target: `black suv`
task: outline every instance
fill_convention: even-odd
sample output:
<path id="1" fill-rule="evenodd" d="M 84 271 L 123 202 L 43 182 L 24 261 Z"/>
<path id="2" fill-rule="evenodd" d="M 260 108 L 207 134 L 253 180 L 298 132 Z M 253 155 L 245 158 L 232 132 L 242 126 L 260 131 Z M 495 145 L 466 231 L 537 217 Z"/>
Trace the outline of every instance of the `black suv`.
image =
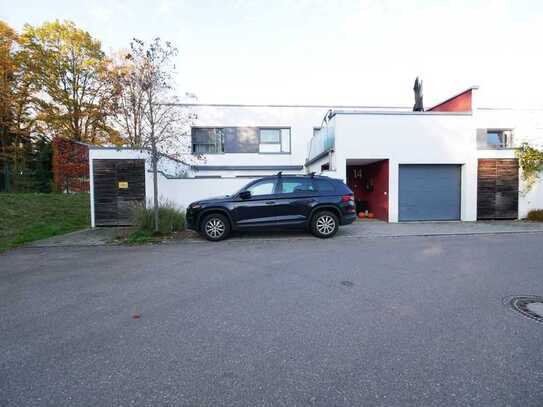
<path id="1" fill-rule="evenodd" d="M 301 176 L 276 174 L 278 175 L 266 177 L 251 182 L 234 195 L 198 201 L 190 204 L 186 213 L 187 228 L 200 232 L 207 239 L 213 241 L 223 240 L 233 231 L 259 231 L 277 229 L 303 228 L 308 229 L 316 236 L 322 238 L 332 237 L 338 231 L 338 226 L 352 223 L 356 217 L 353 193 L 342 181 L 322 176 Z"/>

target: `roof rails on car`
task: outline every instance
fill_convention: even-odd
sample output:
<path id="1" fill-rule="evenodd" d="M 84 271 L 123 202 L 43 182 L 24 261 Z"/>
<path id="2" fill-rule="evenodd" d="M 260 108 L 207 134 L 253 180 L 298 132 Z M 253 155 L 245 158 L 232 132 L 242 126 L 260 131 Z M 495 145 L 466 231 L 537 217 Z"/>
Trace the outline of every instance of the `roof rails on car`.
<path id="1" fill-rule="evenodd" d="M 303 174 L 287 174 L 287 176 L 292 177 L 309 177 L 313 178 L 318 174 L 315 172 L 309 172 L 311 173 Z M 281 171 L 280 171 L 274 175 L 277 177 L 281 177 L 283 176 L 283 172 Z"/>

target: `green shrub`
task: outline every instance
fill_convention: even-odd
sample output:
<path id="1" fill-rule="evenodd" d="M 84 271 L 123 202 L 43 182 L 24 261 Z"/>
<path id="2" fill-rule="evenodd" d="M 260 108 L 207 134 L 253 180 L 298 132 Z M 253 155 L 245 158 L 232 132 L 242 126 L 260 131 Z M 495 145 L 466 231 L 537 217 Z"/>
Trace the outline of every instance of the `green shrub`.
<path id="1" fill-rule="evenodd" d="M 178 231 L 184 230 L 185 226 L 185 215 L 184 211 L 180 210 L 172 203 L 168 201 L 159 203 L 159 232 L 162 234 L 166 234 Z M 134 226 L 143 231 L 150 233 L 154 233 L 154 214 L 152 204 L 150 204 L 146 207 L 142 205 L 133 206 L 131 209 L 131 219 Z"/>
<path id="2" fill-rule="evenodd" d="M 127 243 L 125 244 L 131 244 L 135 245 L 148 243 L 153 241 L 153 237 L 151 233 L 149 232 L 144 230 L 138 229 L 127 237 L 125 242 Z"/>
<path id="3" fill-rule="evenodd" d="M 535 210 L 532 210 L 528 212 L 527 218 L 528 220 L 533 221 L 543 222 L 543 209 L 539 209 Z"/>

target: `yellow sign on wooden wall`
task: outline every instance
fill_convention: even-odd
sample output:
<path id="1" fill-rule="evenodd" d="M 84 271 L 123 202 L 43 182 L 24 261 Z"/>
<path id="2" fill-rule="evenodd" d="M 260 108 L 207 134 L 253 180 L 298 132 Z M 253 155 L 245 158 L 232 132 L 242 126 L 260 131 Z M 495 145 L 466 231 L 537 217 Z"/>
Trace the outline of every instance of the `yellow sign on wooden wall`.
<path id="1" fill-rule="evenodd" d="M 118 183 L 118 188 L 121 189 L 128 189 L 128 182 L 126 181 L 121 181 L 119 182 Z"/>

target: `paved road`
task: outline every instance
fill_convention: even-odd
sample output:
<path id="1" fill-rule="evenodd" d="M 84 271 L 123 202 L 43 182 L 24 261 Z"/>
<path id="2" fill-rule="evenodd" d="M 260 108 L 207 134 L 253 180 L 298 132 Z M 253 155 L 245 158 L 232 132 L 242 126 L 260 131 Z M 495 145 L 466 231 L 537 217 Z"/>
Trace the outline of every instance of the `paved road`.
<path id="1" fill-rule="evenodd" d="M 0 256 L 0 406 L 327 406 L 543 406 L 543 324 L 516 315 L 502 304 L 503 298 L 515 294 L 543 295 L 543 233 L 501 235 L 318 240 L 314 239 L 244 240 L 217 244 L 199 243 L 145 247 L 22 248 Z M 141 319 L 133 319 L 133 313 L 141 313 Z"/>

